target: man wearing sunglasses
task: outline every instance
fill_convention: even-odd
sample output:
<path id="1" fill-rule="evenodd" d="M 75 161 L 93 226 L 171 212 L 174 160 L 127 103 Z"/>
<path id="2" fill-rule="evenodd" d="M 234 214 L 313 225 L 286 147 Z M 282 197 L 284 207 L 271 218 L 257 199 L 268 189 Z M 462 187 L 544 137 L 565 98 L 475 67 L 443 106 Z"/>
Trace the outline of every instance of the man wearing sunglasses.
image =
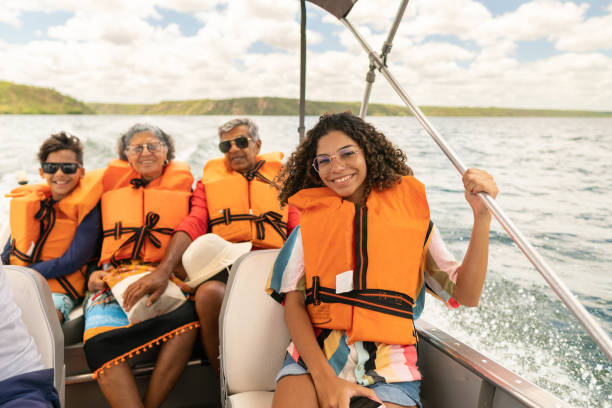
<path id="1" fill-rule="evenodd" d="M 6 244 L 2 253 L 2 263 L 8 264 L 28 266 L 36 270 L 46 278 L 50 286 L 54 303 L 60 323 L 66 321 L 70 312 L 81 300 L 85 291 L 85 277 L 88 263 L 97 257 L 99 244 L 99 233 L 101 224 L 100 211 L 98 204 L 102 191 L 101 177 L 103 171 L 97 170 L 86 174 L 83 165 L 83 147 L 78 137 L 62 132 L 51 136 L 44 141 L 38 153 L 41 167 L 39 171 L 46 184 L 20 186 L 11 192 L 10 217 L 11 236 Z"/>
<path id="2" fill-rule="evenodd" d="M 148 287 L 142 289 L 137 298 L 150 293 L 150 301 L 154 302 L 165 289 L 169 277 L 176 266 L 180 264 L 182 255 L 193 240 L 206 233 L 212 232 L 231 242 L 253 242 L 253 249 L 280 248 L 293 229 L 299 222 L 299 212 L 290 206 L 281 209 L 274 180 L 282 165 L 280 152 L 260 154 L 261 142 L 256 124 L 249 119 L 233 119 L 219 127 L 219 149 L 224 157 L 210 160 L 204 167 L 202 180 L 198 181 L 192 196 L 190 213 L 176 228 L 164 257 L 151 278 Z M 201 325 L 201 339 L 209 361 L 218 372 L 218 355 L 219 345 L 218 318 L 228 276 L 227 269 L 197 287 L 195 298 L 196 308 Z"/>

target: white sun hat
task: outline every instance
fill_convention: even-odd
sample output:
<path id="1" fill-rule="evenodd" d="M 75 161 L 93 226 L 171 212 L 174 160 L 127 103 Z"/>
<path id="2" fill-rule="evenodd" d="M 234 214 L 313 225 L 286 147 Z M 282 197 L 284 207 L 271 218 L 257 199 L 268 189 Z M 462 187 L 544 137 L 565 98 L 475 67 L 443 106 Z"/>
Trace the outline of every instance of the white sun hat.
<path id="1" fill-rule="evenodd" d="M 213 233 L 208 233 L 199 237 L 191 243 L 182 256 L 182 262 L 187 275 L 185 283 L 191 288 L 195 288 L 205 281 L 212 277 L 234 263 L 240 256 L 250 251 L 252 246 L 252 242 L 233 243 L 228 241 Z"/>

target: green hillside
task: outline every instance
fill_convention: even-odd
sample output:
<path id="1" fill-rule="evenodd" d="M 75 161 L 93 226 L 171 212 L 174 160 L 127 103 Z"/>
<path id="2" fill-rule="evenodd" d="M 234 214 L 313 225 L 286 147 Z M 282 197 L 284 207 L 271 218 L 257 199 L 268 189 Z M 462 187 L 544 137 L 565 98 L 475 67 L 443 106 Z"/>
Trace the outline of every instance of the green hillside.
<path id="1" fill-rule="evenodd" d="M 218 100 L 163 101 L 157 104 L 119 104 L 89 103 L 89 107 L 98 114 L 139 114 L 162 115 L 297 115 L 299 111 L 299 100 L 295 99 L 271 97 L 249 97 Z M 424 114 L 430 116 L 485 116 L 508 117 L 512 116 L 553 117 L 612 117 L 612 112 L 557 110 L 515 109 L 508 108 L 452 107 L 421 106 Z M 306 115 L 312 115 L 317 116 L 325 112 L 339 112 L 349 110 L 357 114 L 360 109 L 360 102 L 338 102 L 306 101 Z M 368 116 L 408 116 L 413 115 L 408 108 L 396 105 L 374 103 L 368 106 Z"/>
<path id="2" fill-rule="evenodd" d="M 10 82 L 0 81 L 0 114 L 84 114 L 95 113 L 86 104 L 68 96 L 62 94 L 52 89 L 15 84 Z"/>
<path id="3" fill-rule="evenodd" d="M 168 115 L 297 115 L 299 111 L 299 99 L 271 97 L 251 97 L 214 100 L 209 99 L 178 101 L 165 101 L 155 104 L 85 103 L 50 89 L 16 84 L 0 80 L 0 114 L 81 114 Z M 452 107 L 423 106 L 422 110 L 426 116 L 449 116 L 542 117 L 612 117 L 612 112 L 579 111 L 575 110 L 515 109 L 508 108 Z M 326 112 L 339 112 L 349 110 L 357 114 L 360 109 L 360 102 L 340 102 L 306 101 L 306 114 L 316 116 Z M 372 103 L 368 108 L 368 116 L 408 116 L 412 115 L 408 108 L 396 105 Z"/>

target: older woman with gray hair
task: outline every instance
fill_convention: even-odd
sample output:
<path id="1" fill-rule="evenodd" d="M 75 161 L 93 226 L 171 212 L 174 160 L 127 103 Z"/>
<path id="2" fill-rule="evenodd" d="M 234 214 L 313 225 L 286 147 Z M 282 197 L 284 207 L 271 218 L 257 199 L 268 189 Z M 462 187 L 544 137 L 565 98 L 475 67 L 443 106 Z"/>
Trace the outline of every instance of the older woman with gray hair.
<path id="1" fill-rule="evenodd" d="M 120 137 L 117 145 L 119 158 L 108 165 L 103 178 L 103 193 L 101 201 L 103 240 L 99 264 L 103 267 L 90 276 L 88 287 L 93 295 L 86 301 L 84 347 L 88 363 L 106 398 L 112 407 L 138 406 L 159 407 L 173 387 L 189 359 L 197 331 L 193 329 L 199 326 L 193 303 L 188 301 L 170 311 L 159 310 L 157 316 L 149 306 L 153 301 L 146 297 L 138 306 L 130 301 L 132 295 L 163 258 L 173 230 L 188 213 L 193 177 L 187 164 L 174 161 L 174 143 L 172 138 L 158 127 L 146 124 L 136 124 Z M 127 360 L 154 348 L 160 349 L 156 364 L 143 402 Z M 121 280 L 136 279 L 121 295 L 117 295 Z M 136 322 L 136 313 L 130 313 L 137 307 L 152 314 Z"/>
<path id="2" fill-rule="evenodd" d="M 260 153 L 262 143 L 256 125 L 250 118 L 237 118 L 222 124 L 218 130 L 218 147 L 222 156 L 208 161 L 204 166 L 201 181 L 198 181 L 192 195 L 190 213 L 175 229 L 167 251 L 157 268 L 130 298 L 131 303 L 147 295 L 154 300 L 165 290 L 170 275 L 181 265 L 181 258 L 191 243 L 204 234 L 212 232 L 233 243 L 251 242 L 254 249 L 271 248 L 280 248 L 299 221 L 299 212 L 291 206 L 280 207 L 275 178 L 282 166 L 282 152 Z M 219 334 L 218 319 L 228 274 L 227 269 L 213 276 L 197 287 L 194 298 L 199 319 L 201 339 L 208 360 L 218 372 Z"/>

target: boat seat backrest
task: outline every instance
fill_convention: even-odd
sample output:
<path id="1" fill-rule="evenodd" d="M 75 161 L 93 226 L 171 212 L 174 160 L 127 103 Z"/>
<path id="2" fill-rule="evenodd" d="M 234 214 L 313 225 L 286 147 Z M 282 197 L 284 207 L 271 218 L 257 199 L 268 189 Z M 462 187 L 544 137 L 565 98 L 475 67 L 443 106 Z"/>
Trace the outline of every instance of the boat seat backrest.
<path id="1" fill-rule="evenodd" d="M 268 278 L 279 250 L 260 250 L 248 253 L 235 262 L 231 271 L 220 316 L 222 388 L 222 394 L 229 395 L 254 391 L 273 391 L 275 387 L 275 377 L 283 362 L 285 350 L 289 343 L 289 335 L 285 324 L 283 307 L 266 294 L 265 289 Z"/>
<path id="2" fill-rule="evenodd" d="M 21 311 L 22 318 L 26 325 L 30 334 L 33 338 L 40 353 L 45 368 L 54 368 L 54 380 L 55 386 L 60 396 L 60 399 L 63 403 L 65 377 L 64 364 L 63 334 L 52 299 L 50 289 L 44 277 L 37 272 L 29 268 L 11 265 L 4 265 L 3 268 L 7 276 L 14 300 Z"/>

